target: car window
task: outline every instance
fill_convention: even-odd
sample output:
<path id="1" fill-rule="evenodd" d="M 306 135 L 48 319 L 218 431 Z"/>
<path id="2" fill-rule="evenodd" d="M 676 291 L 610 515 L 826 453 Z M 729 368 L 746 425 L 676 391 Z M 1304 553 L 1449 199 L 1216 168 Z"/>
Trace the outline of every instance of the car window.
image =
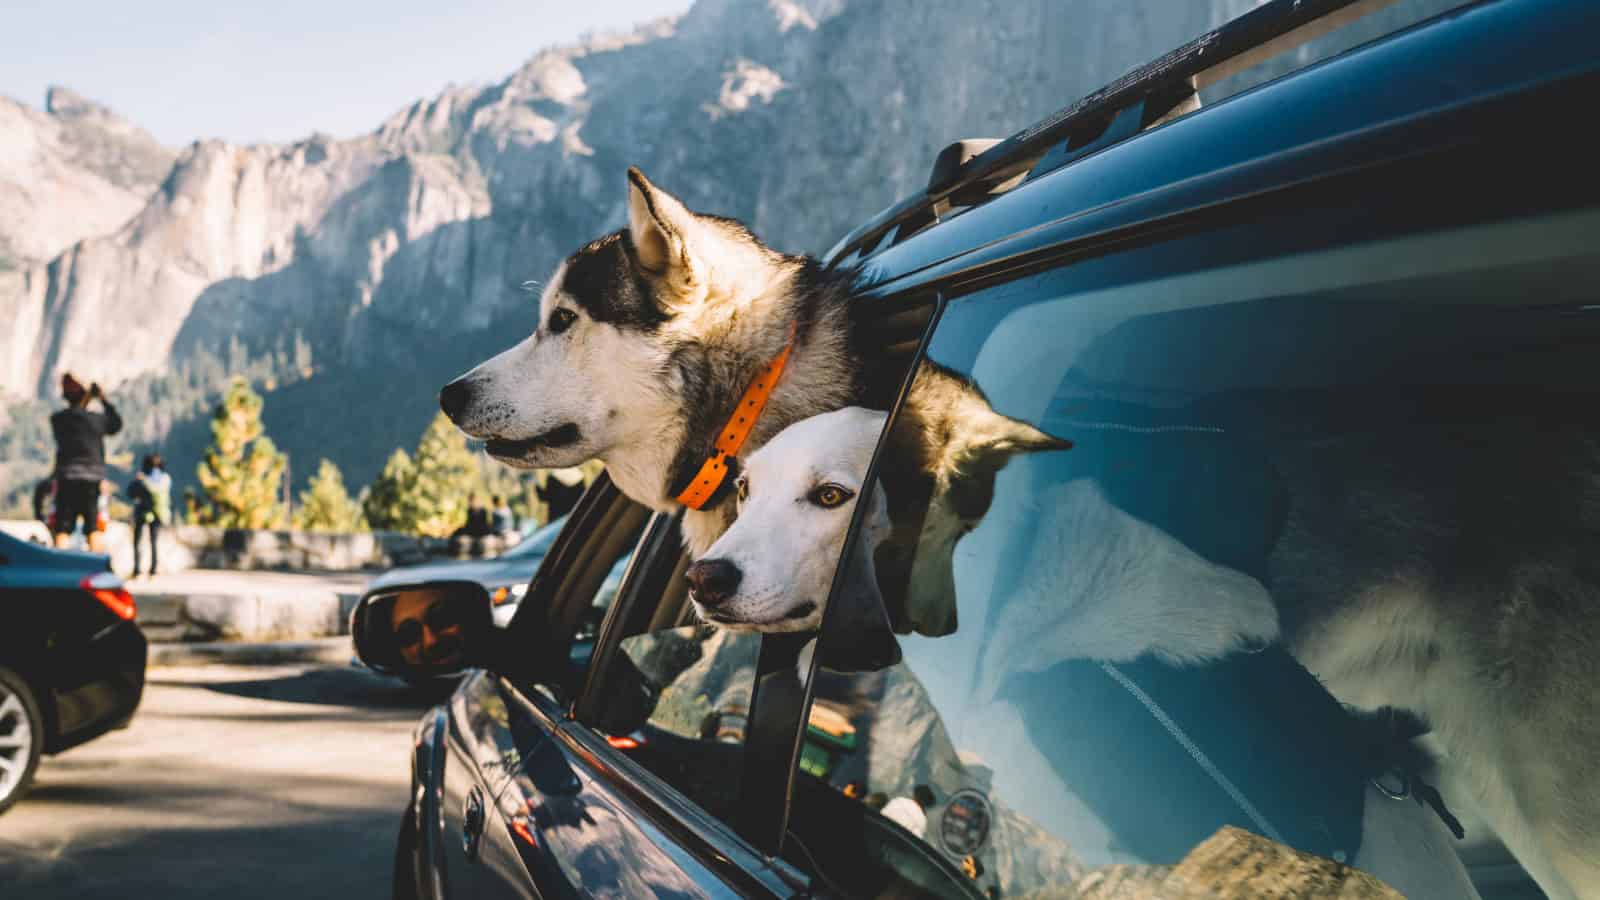
<path id="1" fill-rule="evenodd" d="M 519 665 L 509 672 L 521 688 L 565 705 L 576 693 L 586 675 L 604 617 L 614 603 L 624 575 L 649 520 L 650 511 L 624 497 L 603 477 L 570 515 L 551 522 L 526 540 L 548 541 L 539 566 L 507 628 L 507 640 L 520 650 Z M 551 661 L 565 659 L 567 665 L 551 665 Z"/>
<path id="2" fill-rule="evenodd" d="M 509 550 L 502 554 L 501 559 L 541 558 L 547 553 L 567 521 L 567 516 L 562 516 L 540 527 Z"/>
<path id="3" fill-rule="evenodd" d="M 1367 197 L 1314 219 L 1297 210 L 1033 275 L 951 302 L 929 343 L 923 377 L 939 386 L 898 414 L 945 424 L 941 446 L 918 468 L 884 457 L 879 479 L 897 510 L 891 538 L 873 549 L 881 592 L 899 632 L 903 662 L 870 674 L 815 671 L 813 726 L 803 748 L 787 857 L 852 890 L 869 892 L 900 864 L 871 843 L 877 833 L 915 839 L 987 896 L 1073 896 L 1119 882 L 1148 892 L 1224 851 L 1271 859 L 1341 861 L 1413 898 L 1474 896 L 1457 854 L 1509 864 L 1495 828 L 1518 840 L 1516 812 L 1475 807 L 1475 790 L 1511 790 L 1525 761 L 1505 756 L 1468 775 L 1437 763 L 1440 741 L 1516 727 L 1559 741 L 1564 726 L 1492 715 L 1492 678 L 1478 708 L 1441 708 L 1478 659 L 1515 657 L 1536 686 L 1582 664 L 1581 641 L 1564 637 L 1563 610 L 1600 590 L 1593 500 L 1600 473 L 1600 259 L 1591 209 L 1384 235 L 1405 214 Z M 1370 714 L 1396 707 L 1422 710 L 1435 734 L 1407 713 Z"/>
<path id="4" fill-rule="evenodd" d="M 681 575 L 687 556 L 676 542 L 664 544 L 650 564 L 659 576 L 641 603 L 643 622 L 620 637 L 603 679 L 596 688 L 607 713 L 594 723 L 609 743 L 720 820 L 732 821 L 742 784 L 745 737 L 761 643 L 760 635 L 730 633 L 695 622 Z"/>

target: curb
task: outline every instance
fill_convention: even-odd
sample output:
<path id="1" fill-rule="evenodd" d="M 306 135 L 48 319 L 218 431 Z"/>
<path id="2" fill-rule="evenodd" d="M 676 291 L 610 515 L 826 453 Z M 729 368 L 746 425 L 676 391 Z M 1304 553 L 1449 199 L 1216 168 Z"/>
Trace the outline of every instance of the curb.
<path id="1" fill-rule="evenodd" d="M 148 645 L 147 668 L 205 665 L 275 665 L 301 663 L 345 666 L 354 661 L 354 652 L 349 635 L 305 641 L 291 641 L 256 643 L 234 642 L 213 642 L 179 643 L 153 642 Z"/>

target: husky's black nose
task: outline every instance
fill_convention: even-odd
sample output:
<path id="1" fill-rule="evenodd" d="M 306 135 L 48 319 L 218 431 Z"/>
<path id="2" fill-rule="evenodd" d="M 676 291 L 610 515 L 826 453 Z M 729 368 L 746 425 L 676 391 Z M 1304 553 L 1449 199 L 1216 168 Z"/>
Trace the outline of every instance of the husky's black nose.
<path id="1" fill-rule="evenodd" d="M 695 599 L 705 607 L 716 608 L 726 602 L 737 589 L 742 577 L 740 569 L 731 562 L 724 559 L 705 559 L 691 564 L 685 572 L 686 578 L 691 582 Z"/>
<path id="2" fill-rule="evenodd" d="M 439 405 L 443 412 L 454 422 L 470 400 L 472 393 L 472 389 L 466 378 L 460 378 L 444 386 L 439 393 Z"/>

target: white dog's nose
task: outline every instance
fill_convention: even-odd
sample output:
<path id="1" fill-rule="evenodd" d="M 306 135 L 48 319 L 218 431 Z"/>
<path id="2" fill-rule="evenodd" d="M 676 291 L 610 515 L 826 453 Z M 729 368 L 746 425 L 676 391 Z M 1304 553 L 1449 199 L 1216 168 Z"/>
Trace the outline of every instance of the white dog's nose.
<path id="1" fill-rule="evenodd" d="M 694 599 L 705 607 L 714 608 L 724 603 L 733 596 L 742 578 L 742 573 L 736 565 L 725 559 L 698 560 L 689 566 L 685 573 L 693 588 Z"/>

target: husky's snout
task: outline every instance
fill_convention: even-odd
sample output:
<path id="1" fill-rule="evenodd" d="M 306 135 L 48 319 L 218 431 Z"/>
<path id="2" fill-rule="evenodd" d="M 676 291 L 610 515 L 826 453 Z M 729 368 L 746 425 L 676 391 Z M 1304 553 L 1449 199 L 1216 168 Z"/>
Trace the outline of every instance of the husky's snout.
<path id="1" fill-rule="evenodd" d="M 439 404 L 441 409 L 450 420 L 459 426 L 461 422 L 461 415 L 473 401 L 475 391 L 473 382 L 467 375 L 446 384 L 439 392 Z"/>

